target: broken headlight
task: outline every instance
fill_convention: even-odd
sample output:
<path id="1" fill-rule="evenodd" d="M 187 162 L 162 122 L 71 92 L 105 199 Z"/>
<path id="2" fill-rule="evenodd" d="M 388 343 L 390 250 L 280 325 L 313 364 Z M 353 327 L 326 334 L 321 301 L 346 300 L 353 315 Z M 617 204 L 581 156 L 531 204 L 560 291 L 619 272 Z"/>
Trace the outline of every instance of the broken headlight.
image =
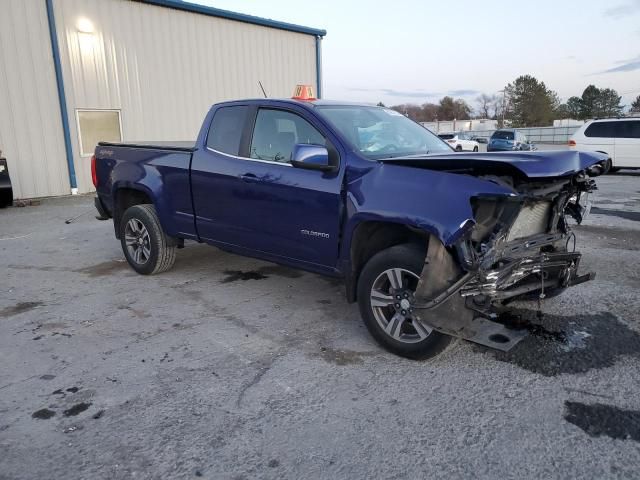
<path id="1" fill-rule="evenodd" d="M 584 191 L 575 194 L 570 197 L 564 209 L 565 214 L 575 220 L 577 224 L 581 224 L 590 212 L 593 200 L 593 192 Z"/>

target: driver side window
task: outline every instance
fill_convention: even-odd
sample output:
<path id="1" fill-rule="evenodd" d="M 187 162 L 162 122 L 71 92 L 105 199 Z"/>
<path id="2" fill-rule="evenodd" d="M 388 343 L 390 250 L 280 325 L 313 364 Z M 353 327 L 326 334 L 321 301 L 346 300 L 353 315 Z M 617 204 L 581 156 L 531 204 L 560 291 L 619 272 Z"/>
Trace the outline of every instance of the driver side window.
<path id="1" fill-rule="evenodd" d="M 304 144 L 325 145 L 325 138 L 308 122 L 297 114 L 281 110 L 269 109 L 259 109 L 254 128 L 250 149 L 250 158 L 283 163 L 289 163 L 293 149 L 295 144 Z"/>

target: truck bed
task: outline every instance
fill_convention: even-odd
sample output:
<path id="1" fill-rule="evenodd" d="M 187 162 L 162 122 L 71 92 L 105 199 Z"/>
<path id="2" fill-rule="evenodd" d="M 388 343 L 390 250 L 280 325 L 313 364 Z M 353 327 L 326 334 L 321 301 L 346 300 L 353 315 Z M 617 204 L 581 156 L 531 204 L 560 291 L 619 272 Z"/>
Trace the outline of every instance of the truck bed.
<path id="1" fill-rule="evenodd" d="M 193 152 L 196 148 L 195 141 L 133 141 L 131 142 L 99 142 L 98 146 L 126 147 L 130 148 L 151 149 L 177 151 L 184 151 Z"/>

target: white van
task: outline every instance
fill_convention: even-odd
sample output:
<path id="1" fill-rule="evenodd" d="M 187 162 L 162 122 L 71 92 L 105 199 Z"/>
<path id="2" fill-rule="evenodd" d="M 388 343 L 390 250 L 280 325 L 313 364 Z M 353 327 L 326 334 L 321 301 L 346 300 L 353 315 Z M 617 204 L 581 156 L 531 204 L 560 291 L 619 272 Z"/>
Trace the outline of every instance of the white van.
<path id="1" fill-rule="evenodd" d="M 570 148 L 582 151 L 596 151 L 608 154 L 612 162 L 611 169 L 626 168 L 640 168 L 640 118 L 622 118 L 618 119 L 595 120 L 588 122 L 575 132 L 568 143 Z"/>

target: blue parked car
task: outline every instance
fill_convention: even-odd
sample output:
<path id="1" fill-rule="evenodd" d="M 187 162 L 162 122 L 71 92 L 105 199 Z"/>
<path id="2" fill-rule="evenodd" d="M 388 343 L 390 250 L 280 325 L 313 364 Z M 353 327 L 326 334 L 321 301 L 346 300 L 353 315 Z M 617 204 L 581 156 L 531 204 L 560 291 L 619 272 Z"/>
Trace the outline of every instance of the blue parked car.
<path id="1" fill-rule="evenodd" d="M 488 152 L 497 151 L 526 151 L 537 150 L 537 148 L 529 141 L 525 135 L 513 129 L 501 129 L 495 131 L 492 135 L 488 144 L 487 149 Z"/>

